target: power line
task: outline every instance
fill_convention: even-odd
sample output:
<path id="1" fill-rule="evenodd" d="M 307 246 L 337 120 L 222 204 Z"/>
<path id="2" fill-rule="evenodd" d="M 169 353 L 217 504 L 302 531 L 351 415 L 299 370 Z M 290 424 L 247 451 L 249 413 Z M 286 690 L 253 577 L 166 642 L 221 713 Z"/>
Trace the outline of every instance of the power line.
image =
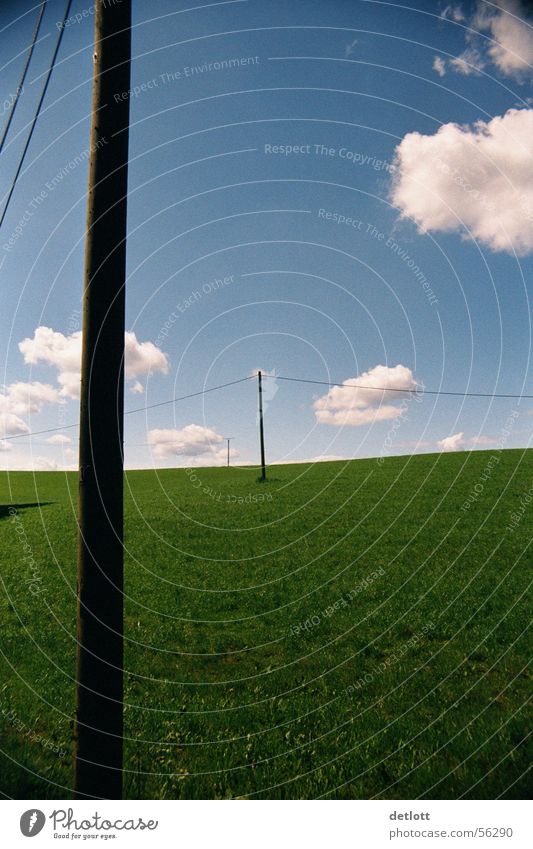
<path id="1" fill-rule="evenodd" d="M 352 389 L 358 389 L 383 392 L 390 392 L 414 394 L 424 394 L 428 395 L 466 397 L 489 398 L 520 399 L 533 399 L 533 395 L 464 392 L 437 390 L 429 390 L 418 386 L 414 389 L 410 389 L 390 387 L 376 387 L 365 385 L 323 381 L 312 379 L 297 378 L 277 375 L 270 375 L 264 374 L 263 377 L 286 381 L 321 385 L 333 387 Z"/>
<path id="2" fill-rule="evenodd" d="M 1 437 L 0 441 L 5 441 L 22 438 L 32 438 L 33 436 L 56 432 L 79 427 L 79 422 L 74 424 L 70 424 L 59 427 L 56 427 L 32 432 L 13 435 Z"/>
<path id="3" fill-rule="evenodd" d="M 409 389 L 390 387 L 371 387 L 360 384 L 349 384 L 276 375 L 268 375 L 263 372 L 262 378 L 342 388 L 370 390 L 381 392 L 397 392 L 412 394 L 420 394 L 462 397 L 513 399 L 521 399 L 528 400 L 533 399 L 533 395 L 459 392 L 440 390 L 430 390 L 421 388 Z M 124 415 L 130 415 L 169 405 L 193 398 L 202 396 L 219 390 L 255 379 L 256 375 L 254 374 L 186 395 L 175 397 L 168 400 L 125 411 Z M 57 427 L 2 437 L 0 441 L 9 441 L 17 439 L 27 439 L 40 435 L 62 431 L 79 427 L 78 422 Z M 152 443 L 138 443 L 129 447 L 141 447 Z"/>
<path id="4" fill-rule="evenodd" d="M 47 0 L 42 1 L 32 39 L 26 59 L 21 77 L 10 109 L 8 118 L 0 142 L 0 154 L 2 150 L 12 121 L 18 104 L 19 97 L 22 92 L 27 73 L 36 43 L 41 24 L 42 19 Z"/>
<path id="5" fill-rule="evenodd" d="M 128 415 L 168 405 L 196 397 L 202 396 L 221 389 L 248 381 L 255 378 L 254 374 L 249 376 L 212 387 L 204 390 L 173 398 L 165 401 L 126 411 L 123 415 Z M 0 441 L 5 441 L 17 439 L 30 438 L 39 435 L 56 432 L 79 427 L 79 422 L 42 430 L 2 437 Z"/>
<path id="6" fill-rule="evenodd" d="M 20 160 L 0 219 L 0 228 L 2 227 L 16 184 L 21 172 L 27 151 L 29 147 L 48 87 L 60 47 L 65 27 L 65 23 L 68 17 L 72 0 L 67 0 L 67 4 L 64 13 L 62 25 L 59 31 L 58 37 L 52 58 L 49 66 L 41 95 L 37 106 Z"/>
<path id="7" fill-rule="evenodd" d="M 232 381 L 204 390 L 193 393 L 143 407 L 131 410 L 125 411 L 124 415 L 128 415 L 163 406 L 207 394 L 211 392 L 247 381 L 254 378 L 255 375 Z"/>

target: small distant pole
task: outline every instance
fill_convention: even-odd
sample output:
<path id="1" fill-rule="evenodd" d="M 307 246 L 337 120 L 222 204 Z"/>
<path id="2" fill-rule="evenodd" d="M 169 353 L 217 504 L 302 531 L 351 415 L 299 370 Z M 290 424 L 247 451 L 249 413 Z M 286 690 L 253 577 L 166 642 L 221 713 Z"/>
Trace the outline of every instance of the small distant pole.
<path id="1" fill-rule="evenodd" d="M 230 441 L 234 439 L 234 437 L 226 437 L 227 445 L 227 466 L 229 469 L 230 465 Z"/>
<path id="2" fill-rule="evenodd" d="M 261 477 L 262 481 L 266 481 L 266 469 L 265 456 L 264 435 L 263 414 L 262 391 L 262 373 L 259 369 L 258 374 L 258 386 L 259 408 L 259 420 L 260 438 L 261 460 Z"/>

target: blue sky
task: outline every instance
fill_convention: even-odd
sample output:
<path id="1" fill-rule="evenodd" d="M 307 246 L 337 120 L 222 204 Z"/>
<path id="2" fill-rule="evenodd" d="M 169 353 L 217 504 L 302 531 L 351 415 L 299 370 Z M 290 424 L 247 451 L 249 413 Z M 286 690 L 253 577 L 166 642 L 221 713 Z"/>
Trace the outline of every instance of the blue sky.
<path id="1" fill-rule="evenodd" d="M 532 29 L 519 2 L 444 4 L 329 1 L 201 3 L 134 0 L 130 151 L 127 322 L 130 352 L 125 409 L 138 408 L 250 375 L 257 367 L 278 375 L 364 385 L 495 393 L 531 394 L 529 297 L 533 250 Z M 2 294 L 3 436 L 22 436 L 5 442 L 0 461 L 7 468 L 64 468 L 76 465 L 76 430 L 50 443 L 48 434 L 30 439 L 26 433 L 77 421 L 76 356 L 79 342 L 90 109 L 93 15 L 89 0 L 75 0 L 39 123 L 0 235 Z M 265 384 L 267 456 L 270 461 L 367 456 L 529 444 L 532 401 L 400 395 L 328 388 L 268 378 Z M 225 458 L 224 436 L 233 436 L 234 462 L 257 463 L 256 383 L 252 380 L 199 398 L 126 417 L 126 463 L 129 467 L 217 464 Z M 26 85 L 0 161 L 3 191 L 9 187 L 58 32 L 64 4 L 50 0 Z M 15 91 L 37 15 L 35 3 L 6 1 L 0 10 L 3 124 L 10 95 Z"/>

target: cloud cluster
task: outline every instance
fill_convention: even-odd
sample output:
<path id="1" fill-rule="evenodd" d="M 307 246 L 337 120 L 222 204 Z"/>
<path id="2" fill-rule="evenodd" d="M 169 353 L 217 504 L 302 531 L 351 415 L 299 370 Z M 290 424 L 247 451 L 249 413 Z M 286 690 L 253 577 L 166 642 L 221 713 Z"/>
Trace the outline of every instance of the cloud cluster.
<path id="1" fill-rule="evenodd" d="M 70 398 L 78 398 L 80 389 L 81 335 L 81 330 L 68 336 L 44 326 L 38 326 L 35 331 L 33 338 L 27 338 L 19 343 L 19 349 L 23 355 L 25 363 L 32 365 L 44 362 L 55 367 L 58 371 L 57 379 L 60 386 L 60 396 Z"/>
<path id="2" fill-rule="evenodd" d="M 316 419 L 319 423 L 337 426 L 360 426 L 375 422 L 394 419 L 403 413 L 402 408 L 394 404 L 395 400 L 406 397 L 405 390 L 414 391 L 417 385 L 411 370 L 403 365 L 399 364 L 393 367 L 379 365 L 362 374 L 344 381 L 342 386 L 332 387 L 325 395 L 315 399 L 314 406 Z M 358 388 L 345 388 L 356 384 Z M 379 391 L 381 389 L 390 391 Z"/>
<path id="3" fill-rule="evenodd" d="M 81 330 L 67 336 L 44 325 L 35 329 L 33 338 L 27 338 L 19 343 L 19 348 L 24 357 L 25 363 L 32 365 L 43 362 L 57 368 L 57 379 L 60 386 L 60 395 L 65 398 L 80 398 Z M 168 373 L 169 365 L 167 356 L 150 341 L 138 342 L 135 332 L 125 332 L 125 376 L 127 380 L 133 380 L 143 375 L 159 372 L 164 374 Z M 142 391 L 142 385 L 137 381 L 131 390 L 137 392 Z"/>
<path id="4" fill-rule="evenodd" d="M 54 460 L 44 456 L 27 453 L 22 454 L 15 452 L 13 454 L 5 457 L 0 464 L 1 471 L 26 471 L 39 472 L 76 470 L 78 467 L 72 464 L 68 465 L 63 463 L 60 465 Z"/>
<path id="5" fill-rule="evenodd" d="M 4 388 L 0 395 L 0 440 L 7 436 L 29 433 L 29 426 L 23 421 L 22 416 L 40 412 L 45 404 L 57 403 L 59 399 L 59 391 L 50 385 L 37 382 L 26 383 L 22 382 L 16 382 Z M 5 445 L 4 450 L 8 450 Z"/>
<path id="6" fill-rule="evenodd" d="M 478 49 L 473 46 L 468 46 L 460 55 L 447 61 L 450 67 L 458 73 L 467 76 L 474 74 L 480 74 L 485 65 L 482 55 Z"/>
<path id="7" fill-rule="evenodd" d="M 403 217 L 413 219 L 420 231 L 448 232 L 457 231 L 465 233 L 465 227 L 472 236 L 491 249 L 524 255 L 533 250 L 533 109 L 511 109 L 502 116 L 497 116 L 488 122 L 479 121 L 472 127 L 447 123 L 431 136 L 416 132 L 408 133 L 396 148 L 391 199 Z"/>
<path id="8" fill-rule="evenodd" d="M 487 51 L 492 61 L 503 74 L 510 76 L 519 76 L 525 71 L 529 76 L 533 69 L 533 27 L 531 19 L 526 19 L 526 5 L 515 0 L 497 0 L 493 6 L 483 3 L 478 3 L 478 9 L 473 23 L 474 27 L 488 34 L 491 39 Z"/>
<path id="9" fill-rule="evenodd" d="M 442 57 L 435 57 L 433 68 L 442 77 L 448 68 L 464 75 L 479 73 L 490 62 L 505 76 L 510 76 L 522 81 L 531 76 L 533 68 L 533 23 L 527 9 L 528 4 L 513 0 L 495 0 L 490 4 L 479 0 L 473 14 L 467 19 L 460 5 L 446 6 L 440 17 L 464 25 L 466 46 L 463 52 L 458 56 L 448 60 Z"/>
<path id="10" fill-rule="evenodd" d="M 211 428 L 195 424 L 190 424 L 181 429 L 153 429 L 149 431 L 148 441 L 156 457 L 165 459 L 175 456 L 182 458 L 184 466 L 208 466 L 219 465 L 227 461 L 227 450 L 224 437 Z M 236 457 L 239 453 L 234 449 L 230 449 L 230 457 Z"/>

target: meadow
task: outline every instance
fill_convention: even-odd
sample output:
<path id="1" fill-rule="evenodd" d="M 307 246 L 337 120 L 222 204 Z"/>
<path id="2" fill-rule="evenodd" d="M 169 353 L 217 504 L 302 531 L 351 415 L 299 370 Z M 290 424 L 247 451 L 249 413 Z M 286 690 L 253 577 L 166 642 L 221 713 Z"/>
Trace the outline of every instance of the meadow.
<path id="1" fill-rule="evenodd" d="M 126 479 L 125 560 L 125 796 L 129 798 L 527 798 L 528 702 L 531 694 L 527 629 L 530 621 L 531 531 L 533 451 L 497 450 L 272 467 L 266 484 L 258 481 L 257 469 L 209 468 L 127 472 Z M 5 796 L 17 798 L 67 798 L 72 789 L 72 720 L 74 701 L 77 476 L 72 472 L 0 474 L 1 594 L 0 788 Z"/>

